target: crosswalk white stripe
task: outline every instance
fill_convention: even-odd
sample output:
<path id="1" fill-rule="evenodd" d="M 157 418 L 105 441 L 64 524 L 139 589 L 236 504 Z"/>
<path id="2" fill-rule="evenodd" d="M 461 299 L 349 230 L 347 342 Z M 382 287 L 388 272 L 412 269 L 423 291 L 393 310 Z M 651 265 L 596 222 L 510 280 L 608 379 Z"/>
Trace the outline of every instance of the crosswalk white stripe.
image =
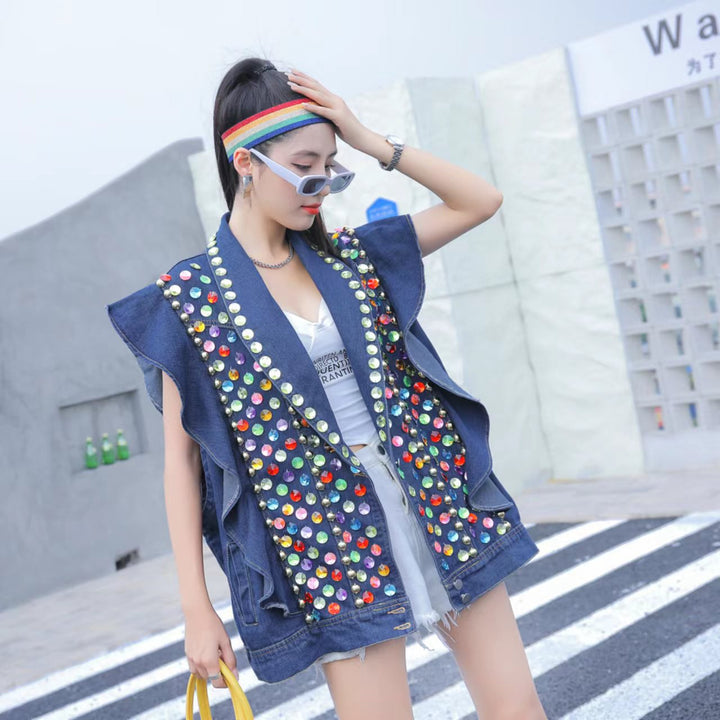
<path id="1" fill-rule="evenodd" d="M 185 710 L 186 696 L 183 694 L 136 715 L 132 716 L 132 720 L 174 720 L 185 716 Z M 238 672 L 238 682 L 245 693 L 263 684 L 249 666 Z M 216 688 L 209 682 L 207 686 L 209 703 L 211 707 L 230 699 L 227 688 Z M 187 669 L 187 664 L 184 659 L 185 667 Z M 78 716 L 73 714 L 72 719 Z M 188 672 L 185 679 L 189 678 Z M 235 642 L 232 647 L 235 648 Z"/>
<path id="2" fill-rule="evenodd" d="M 647 616 L 688 595 L 720 577 L 720 549 L 702 557 L 623 597 L 526 648 L 533 676 L 537 677 L 582 652 L 602 642 L 638 622 Z"/>
<path id="3" fill-rule="evenodd" d="M 587 703 L 565 715 L 561 720 L 595 720 L 599 718 L 616 717 L 620 707 L 623 720 L 639 720 L 697 682 L 720 669 L 720 624 L 718 624 L 637 672 Z"/>
<path id="4" fill-rule="evenodd" d="M 184 625 L 178 625 L 171 629 L 123 646 L 110 652 L 76 665 L 48 675 L 36 681 L 19 687 L 0 695 L 0 712 L 4 712 L 57 691 L 71 684 L 82 681 L 181 641 L 184 639 Z M 232 609 L 229 603 L 215 608 L 218 615 L 224 623 L 232 620 Z M 183 667 L 187 668 L 187 662 Z"/>
<path id="5" fill-rule="evenodd" d="M 516 617 L 525 615 L 563 596 L 671 543 L 682 539 L 720 520 L 720 512 L 701 512 L 683 516 L 624 542 L 574 566 L 552 576 L 514 595 L 512 599 L 513 610 Z"/>
<path id="6" fill-rule="evenodd" d="M 720 513 L 710 512 L 685 516 L 632 539 L 574 567 L 557 574 L 512 596 L 511 601 L 514 613 L 517 619 L 555 599 L 616 569 L 640 557 L 708 526 L 720 519 Z M 443 717 L 444 708 L 449 702 L 451 707 L 465 707 L 459 717 L 473 711 L 473 707 L 463 683 L 459 683 L 417 705 L 416 716 L 421 719 L 423 711 L 426 717 Z M 662 534 L 663 529 L 667 532 Z"/>
<path id="7" fill-rule="evenodd" d="M 692 562 L 604 607 L 526 648 L 526 652 L 532 674 L 535 678 L 630 626 L 636 622 L 720 577 L 720 551 L 715 551 Z M 416 705 L 414 709 L 416 719 L 442 717 L 443 708 L 451 701 L 459 714 L 455 717 L 464 717 L 475 709 L 462 681 Z M 611 717 L 599 713 L 595 717 Z"/>
<path id="8" fill-rule="evenodd" d="M 586 540 L 595 535 L 628 521 L 624 519 L 610 519 L 608 520 L 589 521 L 556 533 L 535 543 L 540 551 L 526 564 L 528 565 L 554 554 L 582 541 Z"/>
<path id="9" fill-rule="evenodd" d="M 102 691 L 91 695 L 35 718 L 35 720 L 70 720 L 112 704 L 163 682 L 184 673 L 189 677 L 189 672 L 186 658 L 182 658 L 165 664 L 150 671 L 121 682 Z M 241 686 L 245 689 L 244 681 L 249 685 L 254 678 L 255 685 L 260 684 L 253 672 L 247 669 L 239 674 L 248 673 L 241 681 Z M 242 646 L 238 635 L 231 643 L 235 651 Z M 223 700 L 228 698 L 227 689 L 224 694 Z"/>
<path id="10" fill-rule="evenodd" d="M 413 706 L 413 715 L 416 720 L 457 720 L 474 711 L 474 707 L 464 683 L 457 683 Z"/>

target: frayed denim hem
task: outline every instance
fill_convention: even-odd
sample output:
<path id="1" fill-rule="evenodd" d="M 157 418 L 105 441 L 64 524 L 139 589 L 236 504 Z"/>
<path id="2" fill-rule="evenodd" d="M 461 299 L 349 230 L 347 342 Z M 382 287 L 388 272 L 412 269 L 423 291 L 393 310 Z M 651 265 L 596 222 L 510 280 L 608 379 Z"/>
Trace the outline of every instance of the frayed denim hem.
<path id="1" fill-rule="evenodd" d="M 450 630 L 453 626 L 457 626 L 457 617 L 460 611 L 451 609 L 441 615 L 436 610 L 428 617 L 421 619 L 417 630 L 405 636 L 406 640 L 414 640 L 427 651 L 434 652 L 437 648 L 428 646 L 425 641 L 425 636 L 432 633 L 436 635 L 445 648 L 452 652 L 452 648 L 448 642 L 452 642 L 452 637 L 443 635 L 443 629 Z M 313 663 L 316 679 L 321 681 L 325 679 L 321 666 L 326 663 L 359 656 L 364 663 L 366 646 L 342 652 L 333 652 L 323 655 Z"/>
<path id="2" fill-rule="evenodd" d="M 453 638 L 448 634 L 446 637 L 442 630 L 451 630 L 452 626 L 458 626 L 457 617 L 460 611 L 454 609 L 450 609 L 437 619 L 434 623 L 431 629 L 446 648 L 452 652 L 453 649 L 448 642 L 454 642 Z M 418 642 L 424 647 L 425 647 L 420 640 Z"/>
<path id="3" fill-rule="evenodd" d="M 364 663 L 366 647 L 361 647 L 349 651 L 341 652 L 332 652 L 323 655 L 313 663 L 316 679 L 321 680 L 325 679 L 324 674 L 322 671 L 321 665 L 325 663 L 359 656 L 362 662 Z"/>

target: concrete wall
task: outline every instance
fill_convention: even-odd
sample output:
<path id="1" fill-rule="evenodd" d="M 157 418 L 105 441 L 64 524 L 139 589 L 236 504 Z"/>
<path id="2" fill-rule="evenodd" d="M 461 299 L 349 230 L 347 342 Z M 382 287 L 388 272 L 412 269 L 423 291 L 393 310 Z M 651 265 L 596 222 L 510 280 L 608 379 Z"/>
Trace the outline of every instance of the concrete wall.
<path id="1" fill-rule="evenodd" d="M 505 200 L 499 212 L 492 218 L 436 252 L 443 271 L 442 301 L 451 308 L 447 316 L 431 306 L 425 309 L 429 331 L 443 357 L 456 356 L 462 360 L 462 378 L 466 387 L 486 404 L 490 418 L 490 439 L 494 471 L 511 492 L 546 480 L 553 472 L 541 420 L 538 393 L 527 342 L 525 325 L 506 231 Z M 424 149 L 479 174 L 505 192 L 495 173 L 488 141 L 485 114 L 473 77 L 448 80 L 420 79 L 409 82 L 421 145 Z M 442 329 L 450 325 L 458 338 L 455 349 L 442 344 Z"/>
<path id="2" fill-rule="evenodd" d="M 477 80 L 487 125 L 488 144 L 497 183 L 504 193 L 503 216 L 536 384 L 543 425 L 555 477 L 574 478 L 642 473 L 643 465 L 642 447 L 608 270 L 605 262 L 590 179 L 582 147 L 565 51 L 561 48 L 479 76 Z"/>
<path id="3" fill-rule="evenodd" d="M 137 365 L 108 320 L 103 306 L 153 281 L 177 259 L 203 250 L 203 232 L 195 204 L 187 155 L 202 149 L 198 139 L 173 144 L 93 195 L 48 220 L 0 242 L 0 265 L 3 269 L 4 314 L 0 329 L 0 491 L 4 500 L 0 507 L 0 610 L 33 597 L 114 571 L 117 558 L 136 549 L 140 561 L 171 551 L 165 518 L 162 482 L 162 418 L 149 401 Z M 118 426 L 125 430 L 132 454 L 129 460 L 91 470 L 84 470 L 84 438 L 90 434 L 98 445 L 100 432 L 108 432 L 113 440 Z"/>

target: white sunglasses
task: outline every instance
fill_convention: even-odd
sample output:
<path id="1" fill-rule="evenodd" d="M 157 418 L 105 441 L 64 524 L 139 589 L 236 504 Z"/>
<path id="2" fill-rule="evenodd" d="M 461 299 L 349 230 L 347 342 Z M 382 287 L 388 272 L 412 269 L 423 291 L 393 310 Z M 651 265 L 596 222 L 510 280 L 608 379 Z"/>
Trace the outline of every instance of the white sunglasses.
<path id="1" fill-rule="evenodd" d="M 325 175 L 310 175 L 300 176 L 269 158 L 253 148 L 248 150 L 262 160 L 276 174 L 295 186 L 297 193 L 302 196 L 315 196 L 329 184 L 331 193 L 337 193 L 346 189 L 356 174 L 335 161 L 331 170 L 336 173 L 333 178 Z M 335 168 L 339 168 L 340 172 L 336 172 Z"/>

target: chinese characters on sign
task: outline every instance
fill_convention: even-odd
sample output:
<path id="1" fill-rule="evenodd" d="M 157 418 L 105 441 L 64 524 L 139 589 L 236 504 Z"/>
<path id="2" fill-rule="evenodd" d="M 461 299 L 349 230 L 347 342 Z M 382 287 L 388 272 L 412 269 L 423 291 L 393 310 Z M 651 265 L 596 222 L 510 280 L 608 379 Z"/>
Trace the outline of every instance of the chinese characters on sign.
<path id="1" fill-rule="evenodd" d="M 711 53 L 706 53 L 698 58 L 692 56 L 687 62 L 687 75 L 695 75 L 716 70 L 716 52 L 709 52 Z"/>

